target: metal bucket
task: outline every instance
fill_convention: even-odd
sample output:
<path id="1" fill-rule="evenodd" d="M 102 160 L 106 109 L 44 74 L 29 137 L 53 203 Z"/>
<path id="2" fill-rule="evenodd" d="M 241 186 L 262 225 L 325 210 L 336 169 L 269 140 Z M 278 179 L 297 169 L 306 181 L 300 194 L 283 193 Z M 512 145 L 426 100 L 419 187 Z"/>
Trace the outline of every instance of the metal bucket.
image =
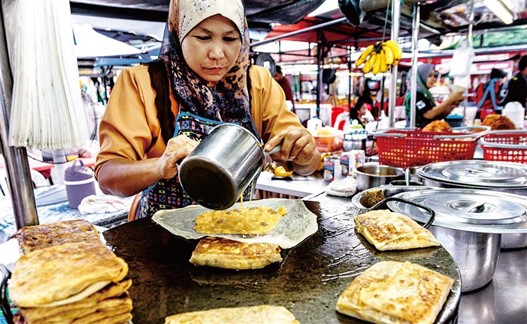
<path id="1" fill-rule="evenodd" d="M 183 160 L 179 168 L 179 179 L 183 188 L 190 197 L 204 207 L 219 210 L 229 208 L 237 201 L 254 178 L 262 169 L 264 162 L 264 155 L 263 148 L 259 140 L 248 130 L 236 124 L 221 124 L 212 129 L 209 135 L 205 137 L 192 153 Z"/>

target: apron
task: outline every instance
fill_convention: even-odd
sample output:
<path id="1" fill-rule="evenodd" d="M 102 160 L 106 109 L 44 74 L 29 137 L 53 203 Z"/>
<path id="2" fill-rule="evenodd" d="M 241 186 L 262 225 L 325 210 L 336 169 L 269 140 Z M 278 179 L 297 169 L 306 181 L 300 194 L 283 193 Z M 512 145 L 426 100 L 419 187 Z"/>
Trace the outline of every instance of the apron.
<path id="1" fill-rule="evenodd" d="M 159 210 L 179 208 L 185 207 L 196 203 L 191 199 L 183 189 L 179 181 L 178 175 L 171 179 L 163 179 L 150 187 L 143 191 L 135 219 L 151 217 Z M 174 137 L 178 135 L 184 135 L 199 142 L 216 126 L 224 122 L 204 118 L 188 112 L 180 111 L 175 121 L 175 126 Z M 243 195 L 245 200 L 249 199 L 253 192 L 258 176 L 256 176 L 252 183 L 248 186 Z M 256 135 L 260 140 L 260 136 Z"/>

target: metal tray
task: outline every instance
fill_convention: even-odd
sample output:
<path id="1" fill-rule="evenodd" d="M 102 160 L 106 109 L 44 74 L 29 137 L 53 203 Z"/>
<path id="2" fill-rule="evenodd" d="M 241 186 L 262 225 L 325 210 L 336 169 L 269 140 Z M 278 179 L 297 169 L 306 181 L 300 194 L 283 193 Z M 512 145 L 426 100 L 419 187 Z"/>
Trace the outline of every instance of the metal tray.
<path id="1" fill-rule="evenodd" d="M 239 271 L 196 267 L 188 262 L 197 241 L 193 242 L 175 236 L 149 219 L 142 219 L 116 227 L 104 232 L 105 239 L 111 248 L 129 264 L 129 276 L 135 280 L 129 291 L 134 303 L 133 321 L 138 323 L 151 322 L 162 323 L 166 316 L 177 313 L 224 307 L 248 306 L 261 304 L 278 305 L 288 308 L 301 323 L 365 323 L 359 320 L 337 313 L 335 307 L 338 297 L 354 278 L 376 262 L 388 260 L 413 262 L 447 275 L 455 279 L 455 283 L 435 323 L 455 323 L 461 292 L 460 273 L 451 255 L 442 247 L 386 252 L 378 251 L 355 232 L 353 218 L 360 210 L 349 205 L 349 201 L 340 203 L 305 202 L 307 208 L 318 216 L 319 230 L 293 249 L 283 250 L 284 259 L 281 263 L 255 271 Z"/>

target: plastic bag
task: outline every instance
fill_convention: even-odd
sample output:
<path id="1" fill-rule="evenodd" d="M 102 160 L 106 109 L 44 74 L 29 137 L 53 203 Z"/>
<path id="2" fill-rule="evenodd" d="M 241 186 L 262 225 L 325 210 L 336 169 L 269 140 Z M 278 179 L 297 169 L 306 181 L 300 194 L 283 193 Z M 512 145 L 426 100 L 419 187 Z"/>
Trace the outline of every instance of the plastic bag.
<path id="1" fill-rule="evenodd" d="M 460 45 L 454 52 L 451 64 L 449 75 L 453 77 L 457 77 L 462 78 L 470 75 L 470 68 L 472 63 L 475 56 L 474 49 L 468 45 L 468 43 L 465 39 Z"/>

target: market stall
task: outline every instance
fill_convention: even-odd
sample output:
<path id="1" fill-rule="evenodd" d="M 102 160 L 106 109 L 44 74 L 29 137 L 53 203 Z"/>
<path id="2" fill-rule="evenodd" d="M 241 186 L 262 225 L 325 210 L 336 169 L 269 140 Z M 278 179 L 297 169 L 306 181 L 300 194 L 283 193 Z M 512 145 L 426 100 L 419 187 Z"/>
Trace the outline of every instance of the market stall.
<path id="1" fill-rule="evenodd" d="M 227 149 L 230 160 L 215 162 L 216 170 L 228 165 L 233 169 L 240 166 L 250 170 L 252 178 L 234 179 L 234 201 L 241 196 L 255 175 L 259 177 L 250 188 L 260 192 L 243 203 L 246 211 L 272 206 L 279 208 L 270 212 L 283 232 L 241 233 L 235 242 L 271 244 L 268 237 L 283 239 L 282 234 L 306 234 L 301 239 L 280 241 L 270 264 L 257 269 L 225 269 L 217 265 L 227 261 L 219 258 L 206 265 L 191 261 L 205 235 L 223 239 L 234 233 L 198 232 L 198 217 L 216 213 L 197 205 L 158 212 L 154 217 L 127 222 L 127 208 L 111 213 L 87 216 L 65 209 L 65 202 L 46 208 L 36 208 L 32 188 L 26 183 L 29 167 L 24 149 L 8 147 L 4 128 L 1 135 L 13 196 L 13 221 L 0 223 L 0 243 L 19 229 L 26 229 L 40 222 L 62 224 L 65 219 L 85 219 L 92 237 L 86 242 L 63 242 L 44 230 L 34 237 L 19 233 L 5 244 L 0 244 L 0 255 L 8 261 L 7 268 L 12 269 L 19 260 L 27 260 L 33 251 L 17 252 L 40 240 L 45 246 L 38 253 L 54 246 L 57 251 L 69 250 L 63 244 L 83 245 L 92 240 L 111 249 L 111 259 L 120 266 L 115 284 L 133 281 L 120 296 L 133 305 L 124 312 L 135 323 L 162 323 L 168 315 L 217 308 L 251 306 L 263 304 L 281 306 L 287 309 L 302 323 L 362 323 L 338 310 L 340 295 L 352 281 L 382 262 L 408 262 L 420 266 L 450 282 L 434 323 L 463 323 L 476 320 L 487 323 L 520 323 L 527 315 L 525 259 L 527 255 L 527 206 L 524 202 L 527 180 L 525 140 L 524 132 L 490 133 L 488 126 L 427 132 L 411 129 L 373 130 L 368 137 L 364 130 L 349 131 L 349 121 L 339 130 L 338 120 L 349 116 L 332 112 L 336 105 L 324 106 L 319 97 L 316 103 L 296 106 L 308 114 L 306 121 L 315 115 L 334 128 L 331 134 L 318 123 L 313 134 L 318 148 L 325 153 L 317 172 L 308 176 L 261 171 L 265 156 L 258 144 L 242 146 L 256 155 L 251 165 L 233 162 L 236 148 Z M 431 246 L 387 251 L 377 248 L 359 228 L 358 217 L 378 205 L 365 206 L 362 197 L 382 193 L 384 199 L 390 190 L 410 201 L 417 200 L 422 206 L 404 207 L 400 204 L 384 204 L 381 211 L 393 216 L 389 209 L 406 215 L 414 229 L 430 228 L 428 234 L 438 241 Z M 0 258 L 2 304 L 8 321 L 11 313 L 28 314 L 43 303 L 19 305 L 21 296 L 31 299 L 32 291 L 23 286 L 31 276 L 18 270 L 11 279 Z M 57 291 L 57 295 L 41 293 L 45 307 L 67 306 L 71 301 L 60 285 L 76 281 L 74 270 L 69 272 L 72 280 L 65 283 L 57 278 L 48 288 Z M 317 97 L 321 94 L 324 45 L 322 28 L 347 21 L 343 18 L 339 22 L 307 27 L 319 44 L 316 55 L 318 71 Z M 209 174 L 200 177 L 197 191 L 204 207 L 208 202 L 203 200 L 219 183 Z M 392 7 L 391 39 L 399 39 L 399 21 L 404 22 L 409 12 L 403 8 L 403 20 L 397 0 Z M 394 76 L 389 83 L 389 126 L 393 126 L 395 112 L 397 80 Z M 98 298 L 106 292 L 108 281 L 98 282 L 91 292 Z M 62 253 L 46 255 L 48 264 L 59 264 Z M 252 18 L 264 19 L 266 14 L 252 7 Z M 194 174 L 187 172 L 186 185 L 198 183 Z M 8 110 L 5 101 L 0 125 L 5 127 Z M 385 286 L 396 291 L 397 281 L 391 276 Z M 8 73 L 2 73 L 2 87 L 10 88 Z M 74 291 L 75 303 L 90 297 Z M 271 222 L 258 219 L 249 225 L 268 226 Z M 397 76 L 397 63 L 384 72 Z M 4 293 L 13 290 L 15 298 L 10 304 Z M 89 276 L 101 269 L 84 269 L 82 276 Z M 295 222 L 306 215 L 310 222 L 295 226 Z M 414 44 L 419 36 L 418 25 L 414 22 Z M 363 167 L 367 159 L 374 173 L 368 173 Z M 213 227 L 226 222 L 222 220 L 204 223 Z M 375 17 L 384 8 L 369 8 Z M 78 260 L 69 265 L 82 268 L 83 260 Z M 99 234 L 88 223 L 112 229 L 98 228 Z M 419 22 L 419 10 L 414 10 L 413 18 Z M 406 239 L 416 241 L 416 231 Z M 496 193 L 499 189 L 514 191 L 502 194 Z M 350 46 L 344 55 L 351 59 Z M 247 142 L 237 137 L 240 147 Z M 395 173 L 388 174 L 378 171 L 385 169 Z M 243 214 L 242 203 L 236 213 Z M 219 190 L 214 199 L 226 192 Z M 6 197 L 0 204 L 10 204 Z M 483 150 L 485 154 L 477 155 L 476 150 Z M 417 49 L 413 48 L 415 65 Z M 373 138 L 378 144 L 373 151 Z M 367 42 L 378 36 L 371 34 Z M 80 2 L 72 1 L 79 9 Z M 39 287 L 47 285 L 43 279 Z M 53 268 L 47 275 L 53 277 Z M 211 156 L 204 153 L 203 160 Z"/>

